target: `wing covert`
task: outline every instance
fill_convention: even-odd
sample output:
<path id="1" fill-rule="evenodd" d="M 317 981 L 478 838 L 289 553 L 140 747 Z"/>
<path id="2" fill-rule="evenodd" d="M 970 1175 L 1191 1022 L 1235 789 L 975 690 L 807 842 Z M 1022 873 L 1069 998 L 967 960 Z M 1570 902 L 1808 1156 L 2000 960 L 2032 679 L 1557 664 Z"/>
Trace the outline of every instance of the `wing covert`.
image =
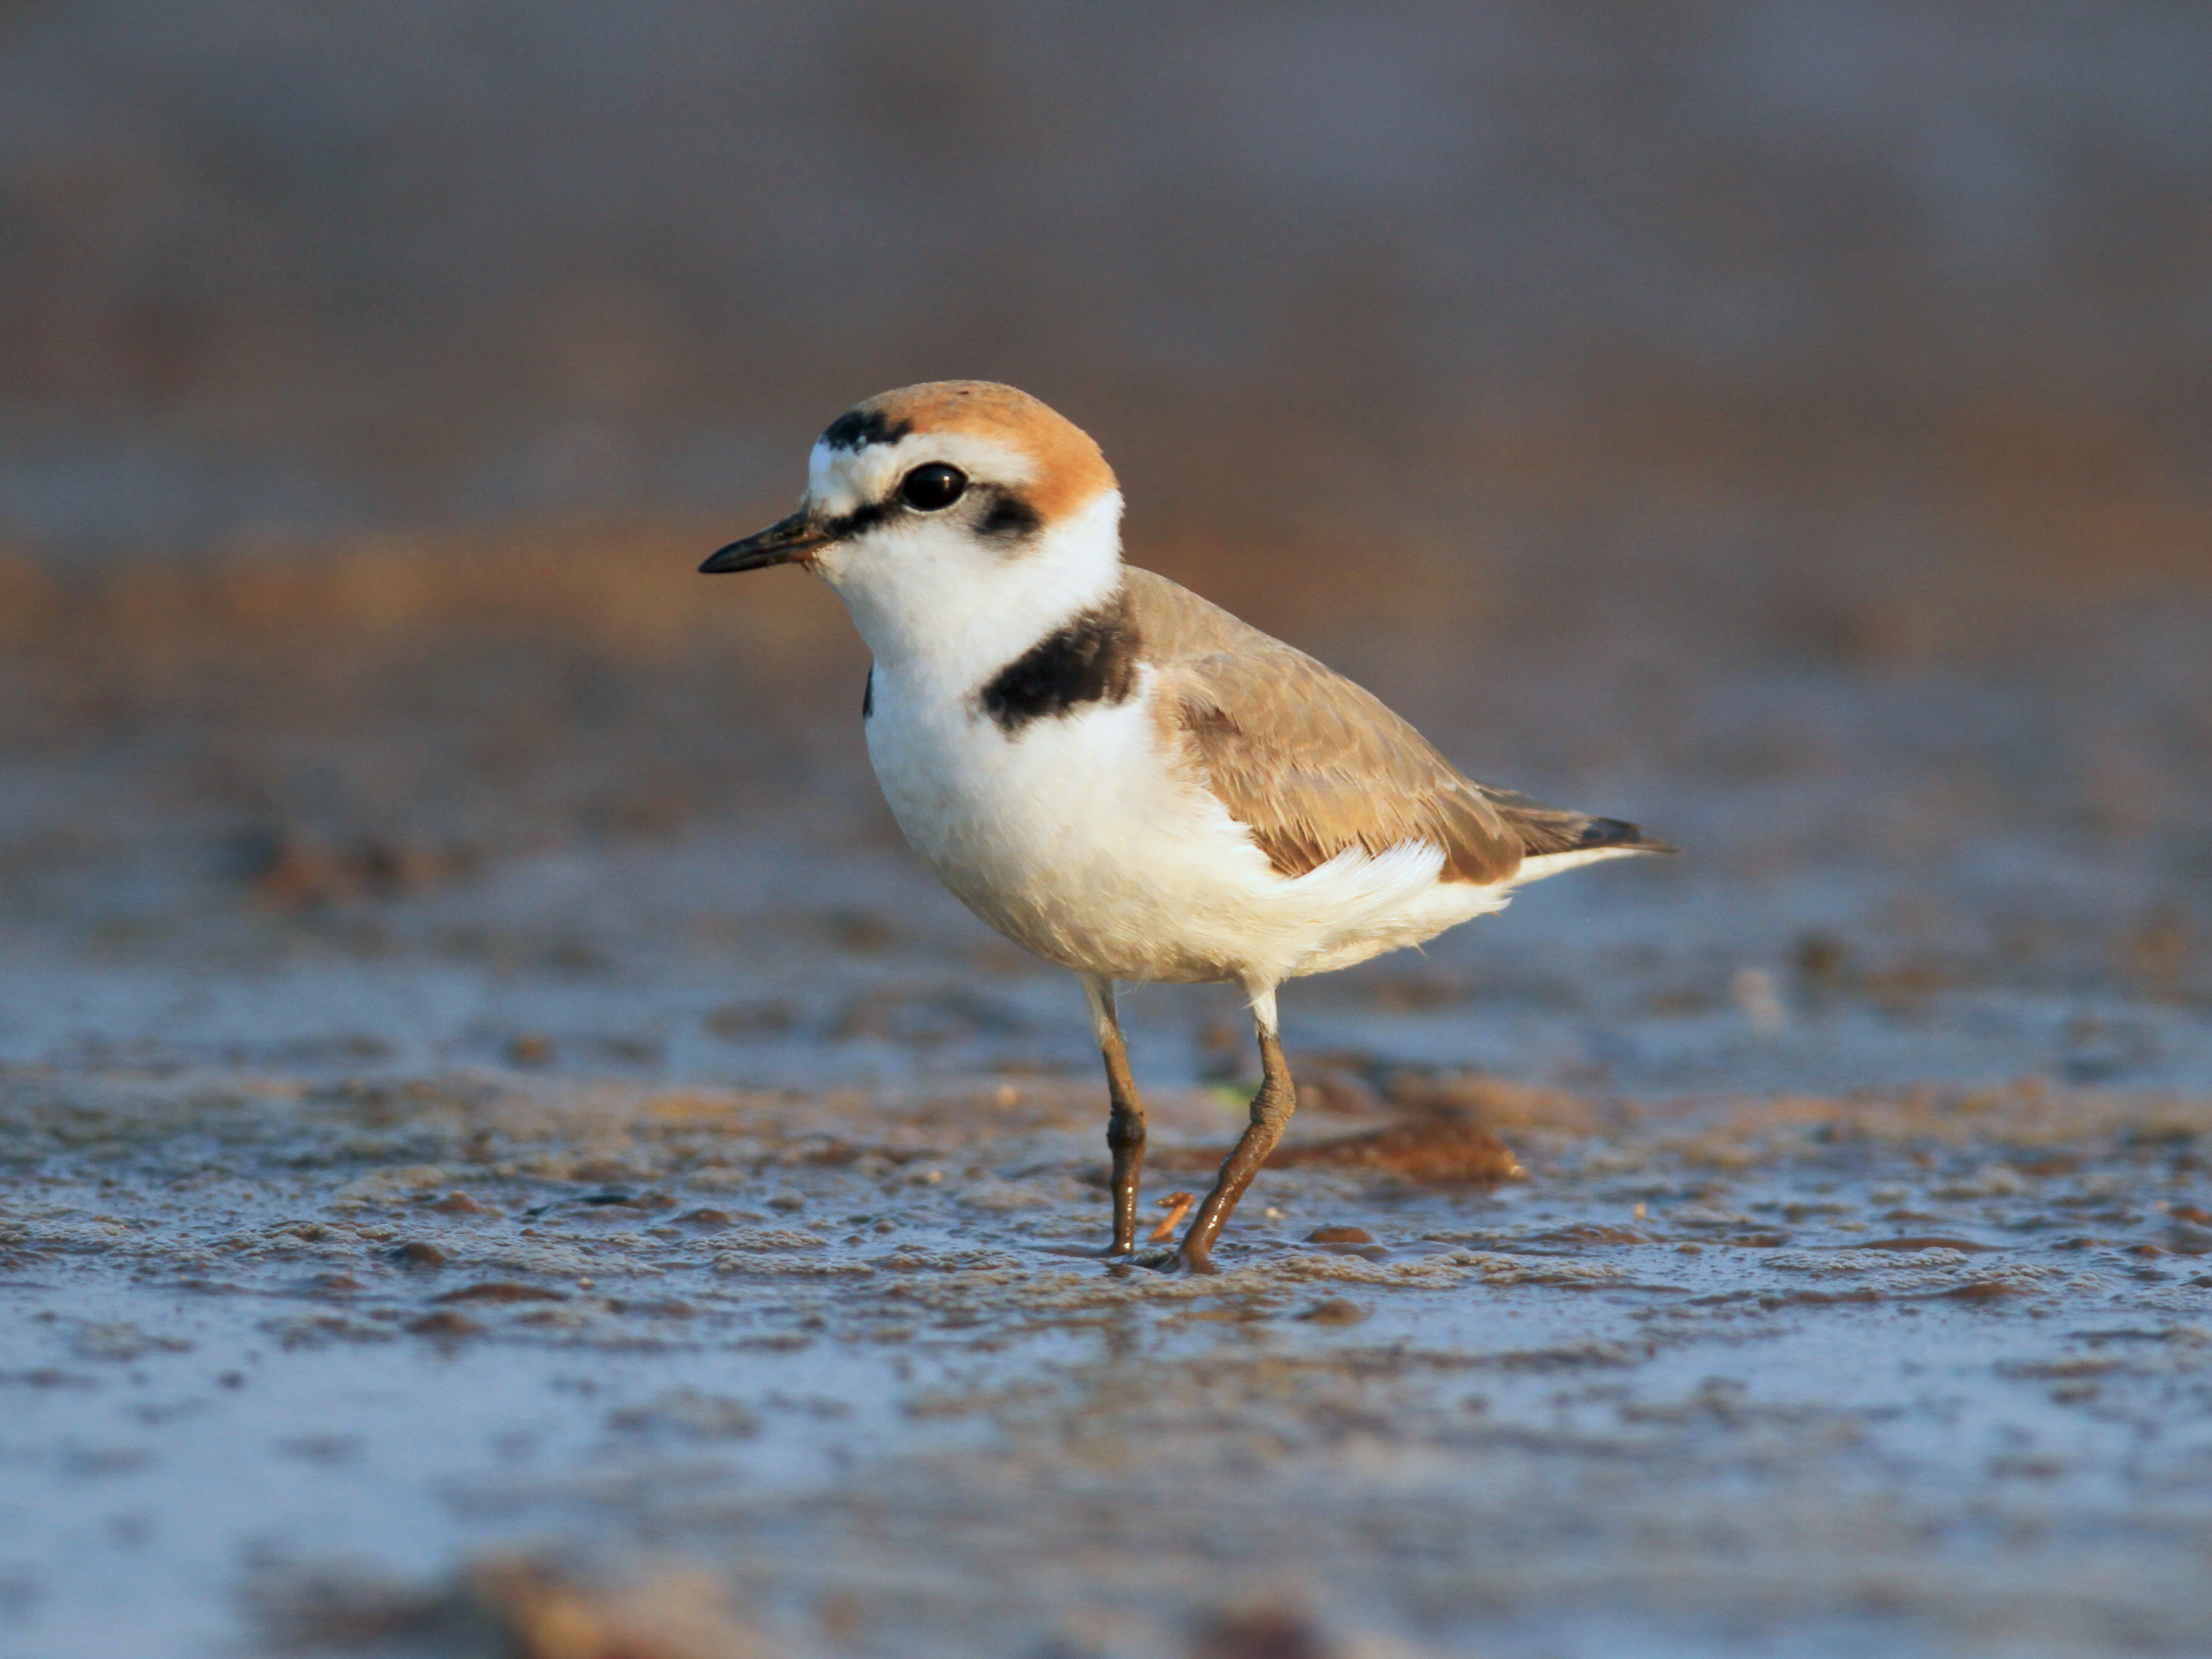
<path id="1" fill-rule="evenodd" d="M 1425 842 L 1443 850 L 1443 880 L 1488 884 L 1509 879 L 1521 862 L 1522 842 L 1478 787 L 1458 773 L 1417 731 L 1371 694 L 1317 662 L 1155 575 L 1132 569 L 1130 587 L 1146 643 L 1161 673 L 1160 710 L 1216 797 L 1249 832 L 1279 873 L 1300 876 L 1354 846 L 1373 855 L 1408 842 Z"/>

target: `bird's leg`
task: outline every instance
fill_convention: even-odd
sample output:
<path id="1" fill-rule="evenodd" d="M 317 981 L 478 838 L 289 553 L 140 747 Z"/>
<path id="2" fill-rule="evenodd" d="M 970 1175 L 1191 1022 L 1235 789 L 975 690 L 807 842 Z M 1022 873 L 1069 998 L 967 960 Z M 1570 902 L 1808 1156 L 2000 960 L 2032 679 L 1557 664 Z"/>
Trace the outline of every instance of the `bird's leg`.
<path id="1" fill-rule="evenodd" d="M 1133 1080 L 1118 1021 L 1114 981 L 1085 974 L 1081 980 L 1091 1012 L 1107 1077 L 1110 1104 L 1107 1142 L 1112 1158 L 1113 1239 L 1109 1255 L 1127 1255 L 1134 1250 L 1139 1187 L 1146 1133 L 1144 1110 Z"/>
<path id="2" fill-rule="evenodd" d="M 1222 1165 L 1214 1185 L 1184 1236 L 1176 1260 L 1187 1272 L 1215 1272 L 1211 1257 L 1212 1248 L 1230 1214 L 1279 1141 L 1296 1104 L 1295 1089 L 1278 1036 L 1274 991 L 1271 988 L 1255 997 L 1252 1004 L 1263 1063 L 1263 1082 L 1250 1104 L 1249 1124 Z"/>

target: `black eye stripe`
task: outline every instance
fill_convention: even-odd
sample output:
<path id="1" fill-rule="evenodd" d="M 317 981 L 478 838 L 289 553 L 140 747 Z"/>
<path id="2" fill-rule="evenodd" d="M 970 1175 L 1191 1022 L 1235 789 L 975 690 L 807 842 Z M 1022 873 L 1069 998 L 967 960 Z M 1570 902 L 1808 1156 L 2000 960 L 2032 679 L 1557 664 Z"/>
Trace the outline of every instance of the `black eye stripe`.
<path id="1" fill-rule="evenodd" d="M 865 504 L 851 512 L 823 522 L 823 530 L 832 540 L 842 540 L 865 532 L 892 516 L 894 504 L 888 502 L 875 502 Z"/>
<path id="2" fill-rule="evenodd" d="M 1002 490 L 997 491 L 989 510 L 976 527 L 981 536 L 1009 541 L 1030 536 L 1041 526 L 1042 519 L 1036 510 L 1018 496 Z"/>
<path id="3" fill-rule="evenodd" d="M 925 463 L 906 474 L 890 498 L 859 506 L 848 513 L 822 521 L 821 529 L 833 541 L 860 536 L 895 517 L 902 509 L 927 514 L 942 511 L 970 494 L 969 480 L 958 469 L 944 463 Z M 1042 520 L 1024 500 L 1004 489 L 985 489 L 991 505 L 975 527 L 980 535 L 1006 542 L 1028 536 L 1040 527 Z"/>

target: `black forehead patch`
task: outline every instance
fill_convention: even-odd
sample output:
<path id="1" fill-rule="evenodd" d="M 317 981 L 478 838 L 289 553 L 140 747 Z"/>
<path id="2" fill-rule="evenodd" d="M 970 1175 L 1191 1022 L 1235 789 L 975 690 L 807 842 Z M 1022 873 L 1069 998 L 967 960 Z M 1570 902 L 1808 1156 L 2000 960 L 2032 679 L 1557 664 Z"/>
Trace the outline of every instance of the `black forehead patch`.
<path id="1" fill-rule="evenodd" d="M 909 422 L 888 421 L 881 411 L 854 409 L 836 418 L 823 432 L 820 441 L 832 448 L 857 451 L 869 445 L 896 442 L 912 430 Z"/>

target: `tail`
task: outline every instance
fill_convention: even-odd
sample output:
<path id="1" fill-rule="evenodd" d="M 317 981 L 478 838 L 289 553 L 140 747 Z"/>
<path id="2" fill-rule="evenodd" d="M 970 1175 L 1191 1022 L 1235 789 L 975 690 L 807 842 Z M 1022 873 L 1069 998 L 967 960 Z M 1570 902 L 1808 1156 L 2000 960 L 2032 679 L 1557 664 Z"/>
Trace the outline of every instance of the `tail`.
<path id="1" fill-rule="evenodd" d="M 1512 881 L 1516 886 L 1598 860 L 1642 853 L 1674 854 L 1680 849 L 1645 834 L 1638 825 L 1623 820 L 1547 807 L 1511 792 L 1478 785 L 1522 844 L 1524 858 Z"/>

